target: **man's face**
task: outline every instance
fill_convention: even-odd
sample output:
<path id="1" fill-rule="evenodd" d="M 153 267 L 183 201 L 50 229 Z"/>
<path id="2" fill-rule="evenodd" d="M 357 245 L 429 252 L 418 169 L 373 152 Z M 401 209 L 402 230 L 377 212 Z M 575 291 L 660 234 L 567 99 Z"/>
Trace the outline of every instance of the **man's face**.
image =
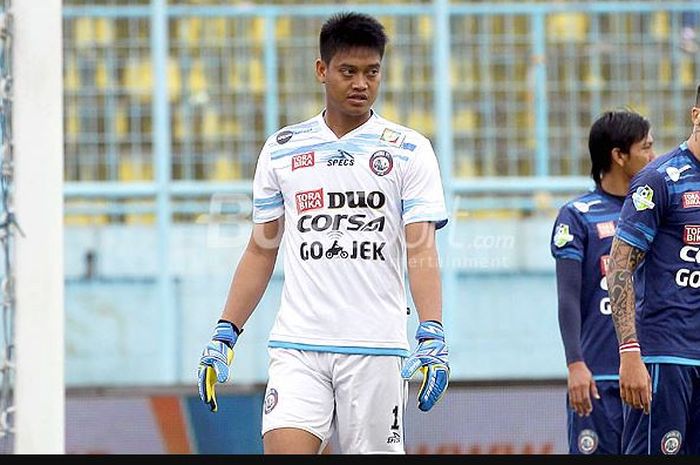
<path id="1" fill-rule="evenodd" d="M 319 59 L 316 63 L 317 78 L 326 85 L 326 106 L 328 111 L 337 111 L 346 116 L 357 117 L 368 113 L 377 96 L 381 78 L 381 57 L 377 51 L 361 46 L 338 51 L 331 59 L 329 64 Z"/>
<path id="2" fill-rule="evenodd" d="M 650 131 L 643 139 L 633 144 L 630 148 L 628 161 L 624 165 L 624 170 L 628 177 L 631 178 L 655 157 L 653 149 L 653 138 Z"/>

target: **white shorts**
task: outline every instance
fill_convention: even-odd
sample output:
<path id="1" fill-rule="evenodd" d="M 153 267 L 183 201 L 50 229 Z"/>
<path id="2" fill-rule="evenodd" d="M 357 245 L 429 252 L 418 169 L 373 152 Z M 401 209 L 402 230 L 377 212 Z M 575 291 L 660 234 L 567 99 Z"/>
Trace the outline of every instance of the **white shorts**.
<path id="1" fill-rule="evenodd" d="M 277 348 L 271 348 L 268 380 L 262 413 L 262 434 L 274 429 L 287 427 L 303 429 L 320 438 L 322 450 L 337 427 L 340 453 L 361 454 L 405 454 L 403 420 L 409 384 L 400 376 L 402 358 L 397 356 L 355 355 Z"/>

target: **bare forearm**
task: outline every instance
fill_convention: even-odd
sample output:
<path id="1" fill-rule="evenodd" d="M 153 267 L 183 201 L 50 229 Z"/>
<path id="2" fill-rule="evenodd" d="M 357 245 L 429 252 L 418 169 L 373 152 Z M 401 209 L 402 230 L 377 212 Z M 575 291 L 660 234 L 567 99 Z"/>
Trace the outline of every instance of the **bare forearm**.
<path id="1" fill-rule="evenodd" d="M 234 274 L 221 318 L 233 322 L 239 329 L 247 321 L 262 297 L 270 280 L 274 268 L 283 231 L 283 221 L 279 219 L 271 222 L 254 225 L 248 244 Z"/>
<path id="2" fill-rule="evenodd" d="M 240 329 L 248 319 L 264 294 L 274 269 L 276 255 L 264 254 L 259 254 L 247 248 L 242 257 L 231 282 L 223 313 L 221 318 L 233 322 Z"/>
<path id="3" fill-rule="evenodd" d="M 441 285 L 439 261 L 434 238 L 434 226 L 431 225 L 420 231 L 418 226 L 414 226 L 413 231 L 409 232 L 411 224 L 407 228 L 407 258 L 409 283 L 412 297 L 417 310 L 420 321 L 431 320 L 442 321 L 442 304 Z"/>
<path id="4" fill-rule="evenodd" d="M 645 255 L 643 251 L 621 241 L 614 239 L 608 264 L 607 280 L 613 321 L 619 343 L 637 339 L 635 320 L 635 295 L 633 283 L 633 273 Z"/>

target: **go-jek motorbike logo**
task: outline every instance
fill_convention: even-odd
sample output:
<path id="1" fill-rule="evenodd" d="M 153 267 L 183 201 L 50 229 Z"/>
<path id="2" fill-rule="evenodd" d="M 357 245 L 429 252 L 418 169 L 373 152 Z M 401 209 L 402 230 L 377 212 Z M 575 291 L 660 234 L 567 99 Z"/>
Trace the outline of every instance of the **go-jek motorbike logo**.
<path id="1" fill-rule="evenodd" d="M 297 221 L 297 231 L 302 234 L 313 232 L 326 233 L 329 237 L 329 243 L 325 244 L 321 241 L 301 242 L 299 251 L 301 260 L 317 260 L 321 259 L 334 260 L 357 259 L 386 261 L 383 252 L 386 243 L 382 241 L 362 240 L 342 241 L 345 232 L 378 233 L 384 231 L 386 220 L 385 216 L 374 216 L 371 210 L 381 210 L 386 203 L 386 196 L 381 191 L 371 191 L 323 192 L 323 188 L 297 193 L 295 197 L 297 210 L 300 215 Z M 346 211 L 355 209 L 365 211 L 356 213 Z M 331 212 L 315 212 L 323 209 Z M 331 211 L 342 209 L 343 213 Z"/>

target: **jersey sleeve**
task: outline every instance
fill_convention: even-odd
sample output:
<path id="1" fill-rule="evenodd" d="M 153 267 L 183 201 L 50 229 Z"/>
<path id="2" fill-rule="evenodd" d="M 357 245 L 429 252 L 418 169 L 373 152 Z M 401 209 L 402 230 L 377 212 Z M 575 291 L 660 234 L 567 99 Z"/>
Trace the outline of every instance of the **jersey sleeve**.
<path id="1" fill-rule="evenodd" d="M 551 234 L 550 249 L 552 256 L 557 259 L 572 259 L 582 262 L 584 259 L 584 255 L 587 239 L 587 230 L 582 220 L 568 204 L 561 208 L 557 217 Z"/>
<path id="2" fill-rule="evenodd" d="M 284 199 L 280 189 L 276 175 L 272 167 L 271 156 L 266 143 L 259 156 L 253 182 L 253 223 L 265 223 L 276 219 L 284 214 Z"/>
<path id="3" fill-rule="evenodd" d="M 404 224 L 426 221 L 436 222 L 436 229 L 440 229 L 447 224 L 448 219 L 445 204 L 444 194 L 437 159 L 431 144 L 426 138 L 415 151 L 408 163 L 407 171 L 404 178 L 401 190 L 402 210 L 402 216 Z"/>
<path id="4" fill-rule="evenodd" d="M 654 169 L 643 169 L 633 179 L 623 205 L 616 233 L 616 237 L 628 244 L 645 252 L 647 251 L 655 236 L 662 216 L 667 207 L 668 195 L 665 181 L 662 175 Z"/>

